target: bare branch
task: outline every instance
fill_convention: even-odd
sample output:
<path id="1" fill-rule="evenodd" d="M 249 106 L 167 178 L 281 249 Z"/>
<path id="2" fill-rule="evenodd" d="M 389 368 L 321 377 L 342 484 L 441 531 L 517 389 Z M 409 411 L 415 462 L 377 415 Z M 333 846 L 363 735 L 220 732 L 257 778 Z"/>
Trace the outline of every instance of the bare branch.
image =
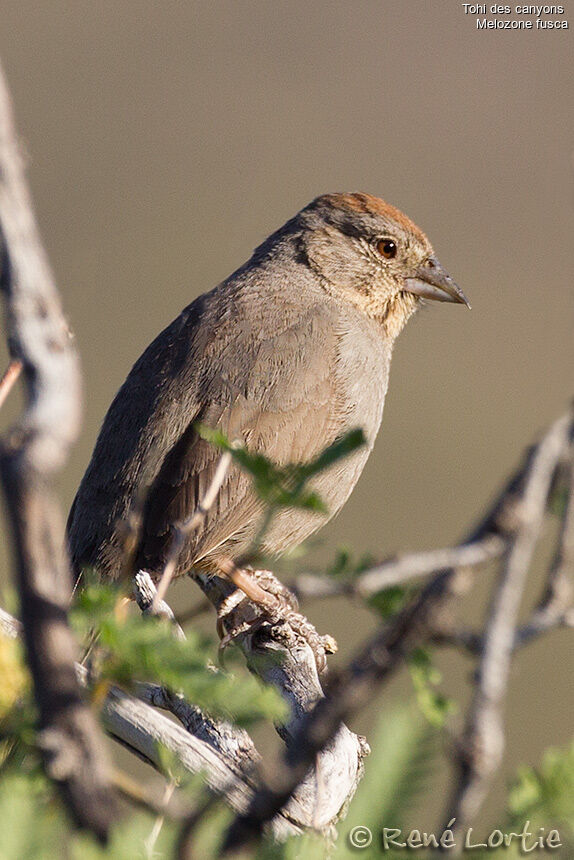
<path id="1" fill-rule="evenodd" d="M 0 608 L 0 628 L 3 634 L 11 638 L 16 638 L 22 634 L 22 627 L 21 623 L 7 612 Z"/>
<path id="2" fill-rule="evenodd" d="M 517 619 L 527 573 L 543 518 L 552 481 L 558 460 L 568 445 L 572 424 L 572 415 L 568 414 L 555 423 L 535 451 L 528 473 L 524 492 L 514 512 L 519 521 L 516 536 L 509 551 L 496 589 L 493 594 L 485 630 L 483 650 L 475 693 L 469 711 L 459 763 L 459 779 L 447 818 L 456 820 L 455 832 L 462 832 L 478 811 L 486 795 L 492 775 L 500 764 L 504 747 L 503 711 L 511 657 L 515 642 Z"/>
<path id="3" fill-rule="evenodd" d="M 574 607 L 570 605 L 561 610 L 553 610 L 551 614 L 540 613 L 536 610 L 529 621 L 515 631 L 512 649 L 513 652 L 531 643 L 544 634 L 556 629 L 574 627 Z M 484 648 L 484 635 L 471 630 L 438 628 L 429 636 L 433 644 L 444 646 L 458 647 L 475 656 L 483 655 Z"/>
<path id="4" fill-rule="evenodd" d="M 102 709 L 102 720 L 109 735 L 159 771 L 163 773 L 162 747 L 172 753 L 185 771 L 192 775 L 204 774 L 207 785 L 214 794 L 223 798 L 237 811 L 245 810 L 252 795 L 255 782 L 255 767 L 260 761 L 260 756 L 247 732 L 224 721 L 216 721 L 177 695 L 169 693 L 156 684 L 136 683 L 134 696 L 114 686 L 108 691 Z M 300 831 L 308 824 L 311 812 L 305 805 L 308 800 L 303 792 L 271 825 L 272 831 L 279 839 Z M 112 769 L 110 773 L 114 786 L 120 783 L 121 791 L 134 801 L 157 812 L 158 808 L 148 793 L 137 791 L 126 783 L 126 777 Z M 0 610 L 0 627 L 7 636 L 16 637 L 22 634 L 20 622 L 4 610 Z M 170 816 L 178 819 L 189 816 L 195 810 L 186 803 L 184 808 L 171 806 L 166 810 Z M 74 668 L 80 687 L 87 687 L 89 673 L 85 666 L 76 663 Z M 174 714 L 184 726 L 178 725 L 155 709 L 161 708 Z"/>
<path id="5" fill-rule="evenodd" d="M 158 601 L 156 588 L 148 572 L 142 570 L 136 573 L 133 580 L 133 590 L 136 601 L 143 614 L 166 617 L 172 623 L 174 635 L 181 640 L 185 640 L 185 634 L 182 628 L 176 620 L 173 612 L 165 600 Z"/>
<path id="6" fill-rule="evenodd" d="M 199 574 L 193 576 L 217 610 L 227 603 L 226 621 L 235 631 L 233 639 L 244 651 L 250 670 L 278 689 L 290 706 L 290 716 L 286 725 L 277 728 L 288 747 L 307 712 L 323 694 L 317 671 L 317 651 L 333 648 L 330 636 L 321 637 L 307 620 L 285 602 L 286 588 L 268 571 L 254 571 L 253 576 L 265 587 L 265 592 L 282 598 L 280 613 L 272 619 L 259 607 L 247 600 L 243 592 L 234 589 L 227 579 Z M 331 747 L 321 756 L 318 767 L 299 788 L 288 807 L 291 819 L 299 826 L 324 830 L 330 828 L 354 792 L 362 774 L 362 758 L 369 752 L 366 743 L 343 726 Z M 176 716 L 190 733 L 207 744 L 222 757 L 224 763 L 249 780 L 252 786 L 256 781 L 255 769 L 260 763 L 260 757 L 247 733 L 225 722 L 214 720 L 180 696 L 155 685 L 144 683 L 136 686 L 137 695 L 146 702 L 168 710 Z M 154 603 L 155 587 L 149 575 L 141 571 L 135 576 L 135 587 L 138 603 L 144 611 Z M 162 600 L 162 612 L 173 619 L 173 612 Z"/>
<path id="7" fill-rule="evenodd" d="M 193 804 L 183 799 L 180 793 L 171 794 L 168 798 L 164 792 L 163 797 L 158 797 L 156 791 L 151 789 L 137 781 L 124 771 L 113 769 L 111 777 L 114 788 L 127 800 L 133 805 L 153 814 L 167 817 L 174 821 L 186 818 L 194 811 Z"/>
<path id="8" fill-rule="evenodd" d="M 162 746 L 174 755 L 183 769 L 191 774 L 203 773 L 209 789 L 222 798 L 235 810 L 244 812 L 253 794 L 253 788 L 230 759 L 226 759 L 205 742 L 190 734 L 167 717 L 149 705 L 132 697 L 116 688 L 111 688 L 102 710 L 103 723 L 111 735 L 157 769 L 161 770 L 163 765 Z M 287 814 L 283 814 L 274 822 L 273 830 L 278 838 L 301 832 L 300 827 L 295 824 Z"/>
<path id="9" fill-rule="evenodd" d="M 574 591 L 572 581 L 574 570 L 574 444 L 571 443 L 569 452 L 568 475 L 568 485 L 565 511 L 562 519 L 559 539 L 556 551 L 550 567 L 544 593 L 537 607 L 529 621 L 520 631 L 521 644 L 537 636 L 542 632 L 555 626 L 573 626 L 574 622 L 572 604 Z"/>
<path id="10" fill-rule="evenodd" d="M 24 414 L 3 440 L 0 453 L 0 470 L 13 537 L 24 635 L 40 716 L 39 742 L 43 750 L 46 770 L 59 784 L 74 819 L 104 841 L 116 812 L 108 780 L 104 744 L 93 716 L 81 696 L 74 669 L 76 645 L 66 617 L 71 593 L 71 576 L 66 555 L 63 523 L 52 486 L 54 473 L 64 464 L 69 448 L 78 434 L 80 418 L 80 379 L 79 368 L 54 281 L 38 235 L 17 142 L 8 90 L 0 69 L 0 203 L 1 287 L 4 294 L 9 344 L 13 362 L 23 364 L 27 401 Z"/>
<path id="11" fill-rule="evenodd" d="M 135 691 L 139 699 L 153 706 L 170 712 L 179 720 L 187 732 L 207 744 L 226 760 L 234 770 L 247 777 L 252 774 L 254 766 L 260 763 L 261 759 L 249 734 L 244 730 L 225 721 L 215 720 L 205 713 L 199 708 L 189 703 L 180 695 L 171 693 L 160 686 L 146 683 L 137 683 Z"/>
<path id="12" fill-rule="evenodd" d="M 267 613 L 241 595 L 235 607 L 226 617 L 236 633 L 233 641 L 243 650 L 249 670 L 277 688 L 290 707 L 289 722 L 277 728 L 286 745 L 286 754 L 290 755 L 296 748 L 308 715 L 324 696 L 317 670 L 317 651 L 330 649 L 331 636 L 321 637 L 307 619 L 294 609 L 283 608 L 280 618 L 270 619 Z M 329 828 L 337 819 L 348 800 L 352 797 L 362 775 L 362 760 L 369 751 L 365 741 L 340 724 L 318 758 L 315 768 L 305 768 L 296 797 L 299 809 L 297 821 L 319 830 Z M 194 578 L 217 610 L 236 593 L 228 581 L 220 577 L 195 574 Z M 269 571 L 252 571 L 266 592 L 284 596 L 287 590 Z"/>
<path id="13" fill-rule="evenodd" d="M 293 589 L 297 596 L 319 598 L 336 595 L 354 595 L 365 598 L 392 586 L 402 585 L 415 579 L 430 575 L 441 569 L 481 566 L 500 557 L 504 551 L 506 541 L 499 535 L 489 534 L 480 540 L 445 548 L 416 553 L 411 553 L 388 560 L 360 574 L 352 579 L 340 580 L 331 577 L 305 573 L 297 575 L 293 584 Z"/>

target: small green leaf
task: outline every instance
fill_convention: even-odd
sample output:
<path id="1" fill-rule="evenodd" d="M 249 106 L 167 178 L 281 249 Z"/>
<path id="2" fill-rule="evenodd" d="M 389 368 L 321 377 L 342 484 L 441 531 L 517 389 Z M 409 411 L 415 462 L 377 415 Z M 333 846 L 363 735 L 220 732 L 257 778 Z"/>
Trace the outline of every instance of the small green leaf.
<path id="1" fill-rule="evenodd" d="M 347 456 L 367 443 L 363 431 L 359 427 L 349 431 L 340 437 L 327 447 L 312 461 L 299 467 L 303 476 L 308 478 L 326 469 L 339 460 Z"/>
<path id="2" fill-rule="evenodd" d="M 334 559 L 328 567 L 326 571 L 326 575 L 336 577 L 345 577 L 351 580 L 358 575 L 373 566 L 374 562 L 372 555 L 366 553 L 356 558 L 353 557 L 353 553 L 350 547 L 346 546 L 342 546 L 337 548 Z"/>
<path id="3" fill-rule="evenodd" d="M 404 587 L 398 586 L 392 586 L 370 596 L 367 602 L 369 606 L 377 611 L 382 619 L 386 619 L 397 613 L 404 604 L 409 593 Z"/>

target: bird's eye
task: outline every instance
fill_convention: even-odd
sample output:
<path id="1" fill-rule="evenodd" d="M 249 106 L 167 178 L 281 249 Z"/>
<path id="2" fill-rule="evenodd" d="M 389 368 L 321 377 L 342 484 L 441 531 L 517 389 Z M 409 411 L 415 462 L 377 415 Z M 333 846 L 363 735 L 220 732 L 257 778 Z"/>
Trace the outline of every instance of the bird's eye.
<path id="1" fill-rule="evenodd" d="M 397 253 L 397 245 L 393 240 L 389 239 L 383 239 L 377 242 L 377 249 L 380 254 L 387 259 L 391 259 L 395 257 Z"/>

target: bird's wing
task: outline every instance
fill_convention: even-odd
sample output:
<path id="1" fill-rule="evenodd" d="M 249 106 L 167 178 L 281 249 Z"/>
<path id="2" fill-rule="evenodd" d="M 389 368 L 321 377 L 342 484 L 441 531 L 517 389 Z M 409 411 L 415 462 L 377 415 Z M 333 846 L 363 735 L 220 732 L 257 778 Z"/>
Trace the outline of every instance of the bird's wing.
<path id="1" fill-rule="evenodd" d="M 333 326 L 321 308 L 313 307 L 307 311 L 271 330 L 251 325 L 234 327 L 234 332 L 239 341 L 227 343 L 227 349 L 214 353 L 211 374 L 201 385 L 202 407 L 167 454 L 147 496 L 143 517 L 144 527 L 139 564 L 156 572 L 164 566 L 171 526 L 190 516 L 200 503 L 212 481 L 221 455 L 219 450 L 198 436 L 195 421 L 222 429 L 229 438 L 242 440 L 250 450 L 266 453 L 276 463 L 302 462 L 312 458 L 341 432 L 344 410 L 338 402 L 333 370 L 336 359 L 337 339 Z M 192 537 L 180 560 L 180 573 L 195 562 L 223 551 L 242 552 L 255 532 L 260 514 L 260 505 L 252 491 L 250 478 L 233 463 L 204 523 Z"/>
<path id="2" fill-rule="evenodd" d="M 117 576 L 121 567 L 123 548 L 121 526 L 131 510 L 141 502 L 140 495 L 153 483 L 166 456 L 201 410 L 201 399 L 196 376 L 202 351 L 207 351 L 216 337 L 215 327 L 202 324 L 209 315 L 215 291 L 198 298 L 155 338 L 135 364 L 114 399 L 103 422 L 90 462 L 81 482 L 69 515 L 67 529 L 72 562 L 77 575 L 84 566 L 96 566 L 104 575 Z"/>

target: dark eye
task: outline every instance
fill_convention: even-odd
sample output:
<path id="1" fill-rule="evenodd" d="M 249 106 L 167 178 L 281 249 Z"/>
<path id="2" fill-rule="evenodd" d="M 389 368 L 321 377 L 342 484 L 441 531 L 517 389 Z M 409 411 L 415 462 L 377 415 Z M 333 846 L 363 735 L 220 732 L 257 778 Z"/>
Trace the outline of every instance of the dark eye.
<path id="1" fill-rule="evenodd" d="M 397 253 L 397 245 L 393 240 L 389 239 L 383 239 L 377 242 L 377 249 L 380 254 L 387 259 L 391 259 L 395 257 Z"/>

